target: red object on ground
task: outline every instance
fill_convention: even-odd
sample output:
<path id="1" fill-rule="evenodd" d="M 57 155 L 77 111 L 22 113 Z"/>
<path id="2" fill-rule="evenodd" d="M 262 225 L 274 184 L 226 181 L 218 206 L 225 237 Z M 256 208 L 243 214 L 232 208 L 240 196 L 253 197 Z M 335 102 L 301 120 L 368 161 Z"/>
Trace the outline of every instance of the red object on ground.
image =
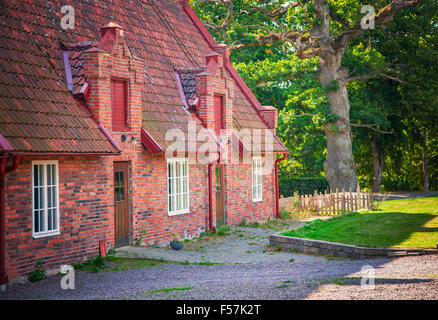
<path id="1" fill-rule="evenodd" d="M 99 245 L 100 255 L 103 259 L 104 258 L 106 257 L 106 255 L 105 240 L 104 242 L 103 240 L 99 242 Z"/>

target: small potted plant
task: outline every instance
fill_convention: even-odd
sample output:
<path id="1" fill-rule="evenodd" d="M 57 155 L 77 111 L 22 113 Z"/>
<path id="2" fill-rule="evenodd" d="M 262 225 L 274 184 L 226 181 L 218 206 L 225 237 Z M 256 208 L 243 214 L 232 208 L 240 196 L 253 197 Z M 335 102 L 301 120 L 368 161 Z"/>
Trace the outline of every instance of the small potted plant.
<path id="1" fill-rule="evenodd" d="M 175 233 L 173 234 L 174 238 L 170 241 L 170 245 L 173 250 L 181 250 L 184 246 L 184 244 L 180 242 L 179 237 L 180 237 L 179 234 Z"/>

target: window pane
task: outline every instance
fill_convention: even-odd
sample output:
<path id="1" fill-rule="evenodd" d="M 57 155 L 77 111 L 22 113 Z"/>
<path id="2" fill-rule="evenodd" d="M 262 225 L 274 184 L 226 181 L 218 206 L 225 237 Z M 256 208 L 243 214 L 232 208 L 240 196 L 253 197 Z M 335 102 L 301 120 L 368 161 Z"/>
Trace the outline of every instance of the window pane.
<path id="1" fill-rule="evenodd" d="M 173 177 L 173 165 L 172 163 L 168 163 L 168 177 L 171 178 Z"/>
<path id="2" fill-rule="evenodd" d="M 39 212 L 39 231 L 41 232 L 45 231 L 44 222 L 44 211 L 42 210 L 40 211 Z"/>
<path id="3" fill-rule="evenodd" d="M 120 190 L 119 188 L 115 188 L 114 190 L 115 196 L 115 201 L 118 202 L 120 201 Z"/>
<path id="4" fill-rule="evenodd" d="M 43 165 L 39 165 L 38 175 L 39 186 L 43 186 L 44 185 L 44 181 L 43 172 L 44 168 Z"/>
<path id="5" fill-rule="evenodd" d="M 181 164 L 179 161 L 175 163 L 176 169 L 176 177 L 180 177 L 181 175 Z"/>
<path id="6" fill-rule="evenodd" d="M 40 211 L 36 210 L 34 212 L 34 232 L 36 233 L 40 231 L 39 228 L 39 212 Z"/>
<path id="7" fill-rule="evenodd" d="M 57 192 L 57 186 L 55 186 L 52 188 L 53 196 L 53 207 L 57 207 L 58 206 L 57 201 L 57 196 L 56 198 Z"/>
<path id="8" fill-rule="evenodd" d="M 48 205 L 48 209 L 49 208 L 53 207 L 52 202 L 52 187 L 47 187 L 47 191 L 48 203 L 47 201 Z"/>
<path id="9" fill-rule="evenodd" d="M 48 231 L 53 230 L 52 223 L 52 209 L 48 209 Z"/>
<path id="10" fill-rule="evenodd" d="M 52 174 L 51 165 L 47 165 L 47 171 L 46 169 L 47 173 L 46 171 L 47 177 L 47 183 L 48 185 L 52 185 Z"/>
<path id="11" fill-rule="evenodd" d="M 177 194 L 181 192 L 181 186 L 180 184 L 181 178 L 177 177 L 175 180 L 176 188 L 176 192 Z"/>
<path id="12" fill-rule="evenodd" d="M 185 193 L 183 196 L 183 209 L 188 209 L 189 205 L 188 207 L 188 193 Z"/>
<path id="13" fill-rule="evenodd" d="M 53 217 L 53 228 L 54 230 L 58 228 L 57 221 L 58 217 L 57 216 L 57 208 L 54 208 L 52 213 Z"/>
<path id="14" fill-rule="evenodd" d="M 183 166 L 183 175 L 186 176 L 187 176 L 188 172 L 187 174 L 188 168 L 188 162 L 186 161 L 184 161 Z"/>
<path id="15" fill-rule="evenodd" d="M 120 190 L 120 201 L 124 201 L 125 199 L 125 187 L 121 187 Z"/>
<path id="16" fill-rule="evenodd" d="M 175 205 L 175 197 L 173 194 L 171 197 L 171 210 L 169 211 L 174 211 L 176 210 Z"/>
<path id="17" fill-rule="evenodd" d="M 43 209 L 45 206 L 44 196 L 44 192 L 43 188 L 38 188 L 39 204 L 39 208 L 37 209 Z"/>
<path id="18" fill-rule="evenodd" d="M 176 196 L 176 208 L 175 208 L 177 211 L 181 210 L 181 195 L 178 193 Z"/>
<path id="19" fill-rule="evenodd" d="M 35 188 L 33 189 L 34 195 L 34 210 L 39 209 L 39 196 L 38 192 L 39 188 Z"/>
<path id="20" fill-rule="evenodd" d="M 34 165 L 34 186 L 39 186 L 38 178 L 39 176 L 39 167 L 38 165 Z"/>
<path id="21" fill-rule="evenodd" d="M 174 191 L 173 184 L 174 179 L 173 181 L 173 179 L 169 179 L 168 182 L 168 189 L 169 187 L 168 193 L 169 195 L 173 194 L 173 189 Z"/>
<path id="22" fill-rule="evenodd" d="M 119 187 L 120 183 L 119 180 L 120 182 L 119 176 L 119 172 L 115 172 L 114 175 L 114 187 Z"/>

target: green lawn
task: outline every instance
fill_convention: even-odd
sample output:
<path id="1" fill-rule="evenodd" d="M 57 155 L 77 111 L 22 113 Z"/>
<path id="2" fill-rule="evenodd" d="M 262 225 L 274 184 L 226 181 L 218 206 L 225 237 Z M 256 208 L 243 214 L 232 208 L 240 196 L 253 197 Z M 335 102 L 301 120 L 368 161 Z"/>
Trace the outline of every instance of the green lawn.
<path id="1" fill-rule="evenodd" d="M 395 200 L 379 202 L 377 204 L 378 209 L 372 212 L 356 212 L 324 220 L 318 219 L 308 223 L 299 229 L 285 232 L 281 235 L 300 237 L 372 247 L 391 247 L 414 248 L 436 248 L 438 240 L 438 196 L 404 200 Z"/>

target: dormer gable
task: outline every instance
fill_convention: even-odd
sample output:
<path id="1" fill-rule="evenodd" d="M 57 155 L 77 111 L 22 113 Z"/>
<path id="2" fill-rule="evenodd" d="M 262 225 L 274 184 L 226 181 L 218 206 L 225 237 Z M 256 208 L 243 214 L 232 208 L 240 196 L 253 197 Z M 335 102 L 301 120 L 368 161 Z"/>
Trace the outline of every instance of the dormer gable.
<path id="1" fill-rule="evenodd" d="M 90 109 L 97 120 L 101 123 L 111 132 L 126 132 L 138 134 L 138 140 L 140 140 L 140 136 L 142 121 L 142 104 L 141 97 L 144 78 L 144 71 L 143 60 L 133 56 L 126 41 L 126 30 L 122 27 L 114 22 L 110 22 L 101 28 L 101 39 L 82 53 L 83 57 L 83 71 L 86 81 L 89 85 L 89 93 L 86 99 Z"/>
<path id="2" fill-rule="evenodd" d="M 196 95 L 199 99 L 198 108 L 199 117 L 206 124 L 207 128 L 219 134 L 221 130 L 229 131 L 230 135 L 233 128 L 233 110 L 234 88 L 234 82 L 225 69 L 224 62 L 224 57 L 220 54 L 216 52 L 211 52 L 205 56 L 206 68 L 204 72 L 196 74 Z"/>

